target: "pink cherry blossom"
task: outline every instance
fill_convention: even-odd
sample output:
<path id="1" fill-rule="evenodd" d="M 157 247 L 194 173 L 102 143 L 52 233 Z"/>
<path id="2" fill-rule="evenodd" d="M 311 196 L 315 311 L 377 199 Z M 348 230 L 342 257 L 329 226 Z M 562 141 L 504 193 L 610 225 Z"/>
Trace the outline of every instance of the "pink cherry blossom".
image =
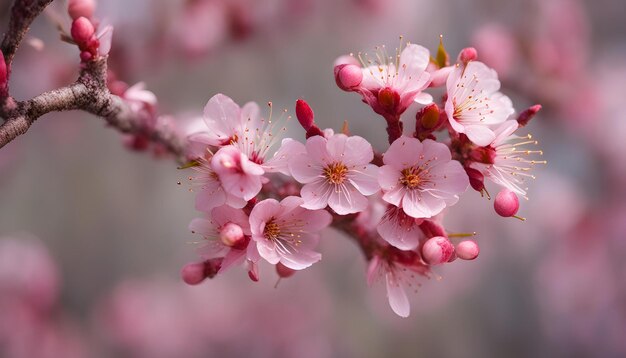
<path id="1" fill-rule="evenodd" d="M 213 208 L 224 205 L 228 205 L 235 208 L 242 208 L 246 205 L 247 201 L 240 196 L 236 196 L 225 190 L 219 177 L 212 167 L 210 159 L 208 160 L 203 157 L 198 159 L 199 165 L 191 168 L 196 171 L 197 175 L 188 177 L 192 184 L 193 189 L 196 193 L 195 209 L 209 214 Z"/>
<path id="2" fill-rule="evenodd" d="M 320 136 L 315 136 L 308 139 L 306 143 L 306 152 L 295 155 L 289 160 L 289 167 L 293 178 L 304 185 L 300 193 L 304 200 L 303 207 L 310 209 L 321 209 L 329 206 L 337 213 L 341 215 L 363 211 L 367 207 L 368 202 L 365 196 L 374 194 L 380 189 L 376 179 L 379 168 L 369 163 L 373 158 L 373 148 L 363 137 L 353 136 L 349 137 L 343 134 L 336 134 L 327 138 Z"/>
<path id="3" fill-rule="evenodd" d="M 223 258 L 218 274 L 222 272 L 236 264 L 242 263 L 245 257 L 249 239 L 240 240 L 234 245 L 227 245 L 222 238 L 225 232 L 232 230 L 232 226 L 236 226 L 242 231 L 243 235 L 250 236 L 251 234 L 248 217 L 242 210 L 233 208 L 228 206 L 221 206 L 211 210 L 211 215 L 206 218 L 199 218 L 193 219 L 188 228 L 192 233 L 201 235 L 205 240 L 199 249 L 201 256 L 206 260 L 218 258 Z"/>
<path id="4" fill-rule="evenodd" d="M 273 199 L 266 199 L 255 205 L 250 215 L 250 227 L 252 234 L 252 239 L 256 244 L 256 250 L 250 250 L 249 256 L 254 262 L 259 256 L 272 264 L 281 263 L 292 270 L 300 270 L 308 267 L 321 259 L 321 254 L 312 250 L 316 247 L 319 239 L 317 232 L 328 226 L 332 222 L 332 217 L 326 210 L 309 210 L 302 207 L 303 201 L 300 197 L 290 196 L 279 202 Z"/>
<path id="5" fill-rule="evenodd" d="M 222 94 L 216 94 L 209 100 L 204 109 L 204 120 L 207 127 L 206 131 L 193 134 L 190 138 L 193 141 L 198 141 L 213 146 L 222 146 L 231 144 L 238 141 L 244 135 L 246 124 L 249 120 L 255 123 L 259 120 L 259 108 L 257 104 L 253 102 L 247 103 L 242 109 L 229 97 Z"/>
<path id="6" fill-rule="evenodd" d="M 499 92 L 500 84 L 496 72 L 480 62 L 472 61 L 465 66 L 457 66 L 450 74 L 446 82 L 448 98 L 445 105 L 445 110 L 452 129 L 459 133 L 465 133 L 472 142 L 480 146 L 486 146 L 495 139 L 495 134 L 488 126 L 503 123 L 514 111 L 511 101 L 508 97 Z"/>
<path id="7" fill-rule="evenodd" d="M 393 205 L 389 205 L 382 219 L 377 227 L 377 232 L 383 239 L 396 248 L 403 250 L 413 250 L 419 245 L 420 239 L 425 238 L 419 226 L 423 219 L 416 219 L 408 215 L 401 209 Z"/>
<path id="8" fill-rule="evenodd" d="M 263 168 L 259 165 L 253 162 L 235 146 L 224 146 L 211 158 L 211 167 L 218 176 L 223 189 L 228 193 L 234 196 L 248 201 L 257 195 L 261 189 L 262 185 L 262 176 L 264 172 Z"/>
<path id="9" fill-rule="evenodd" d="M 422 142 L 415 138 L 401 137 L 394 141 L 383 157 L 384 166 L 380 168 L 378 180 L 384 193 L 383 199 L 389 203 L 402 208 L 407 215 L 416 218 L 430 218 L 441 212 L 445 207 L 455 204 L 459 199 L 458 195 L 464 192 L 469 184 L 469 180 L 460 163 L 451 159 L 451 153 L 446 145 L 427 139 Z"/>
<path id="10" fill-rule="evenodd" d="M 389 246 L 387 251 L 383 254 L 374 255 L 369 264 L 367 272 L 367 279 L 369 286 L 378 279 L 384 277 L 386 282 L 387 295 L 390 306 L 395 313 L 402 317 L 408 317 L 410 313 L 410 304 L 405 289 L 415 286 L 415 273 L 429 278 L 430 270 L 422 261 L 418 253 L 414 251 L 402 251 Z"/>
<path id="11" fill-rule="evenodd" d="M 372 61 L 366 56 L 362 60 L 367 67 L 363 68 L 363 79 L 356 91 L 362 95 L 364 101 L 370 105 L 377 114 L 399 116 L 415 101 L 424 105 L 432 101 L 432 96 L 421 91 L 428 87 L 430 75 L 426 70 L 429 62 L 429 51 L 424 47 L 409 43 L 404 49 L 391 59 L 384 53 L 377 57 L 385 61 L 370 65 Z"/>
<path id="12" fill-rule="evenodd" d="M 522 186 L 526 178 L 535 178 L 529 173 L 535 164 L 546 162 L 534 160 L 526 158 L 531 154 L 543 154 L 542 151 L 532 150 L 524 150 L 524 145 L 537 145 L 536 141 L 531 139 L 530 135 L 522 137 L 513 134 L 518 127 L 518 122 L 512 119 L 501 124 L 498 128 L 494 130 L 495 138 L 487 147 L 475 149 L 471 155 L 472 160 L 470 167 L 478 170 L 487 178 L 495 183 L 504 187 L 522 196 L 526 196 L 526 190 Z"/>

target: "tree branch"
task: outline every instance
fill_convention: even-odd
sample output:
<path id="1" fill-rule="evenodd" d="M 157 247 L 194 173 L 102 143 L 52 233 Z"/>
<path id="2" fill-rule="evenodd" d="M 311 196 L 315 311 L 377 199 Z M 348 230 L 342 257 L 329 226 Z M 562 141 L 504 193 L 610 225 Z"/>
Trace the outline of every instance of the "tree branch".
<path id="1" fill-rule="evenodd" d="M 0 115 L 7 120 L 0 128 L 0 148 L 26 132 L 35 121 L 44 114 L 57 111 L 82 110 L 104 118 L 110 126 L 123 133 L 144 134 L 153 141 L 161 144 L 181 162 L 188 160 L 185 155 L 186 139 L 181 137 L 170 128 L 146 128 L 137 115 L 123 99 L 110 93 L 105 83 L 106 65 L 106 58 L 102 57 L 94 61 L 89 62 L 81 72 L 79 79 L 72 85 L 44 93 L 29 100 L 15 103 L 10 97 L 7 105 L 0 109 Z"/>
<path id="2" fill-rule="evenodd" d="M 123 133 L 140 134 L 163 146 L 181 162 L 187 161 L 185 153 L 186 139 L 181 137 L 173 128 L 162 127 L 158 128 L 148 127 L 135 111 L 121 98 L 110 93 L 106 85 L 107 67 L 107 56 L 101 56 L 83 64 L 80 76 L 76 82 L 68 86 L 46 92 L 29 100 L 17 102 L 8 93 L 8 89 L 0 102 L 0 116 L 6 120 L 0 127 L 0 148 L 26 132 L 39 117 L 51 112 L 74 110 L 83 110 L 105 119 L 110 126 Z M 0 48 L 4 56 L 8 71 L 16 51 L 34 19 L 39 15 L 52 0 L 16 0 L 12 8 L 8 31 L 5 35 Z"/>
<path id="3" fill-rule="evenodd" d="M 7 67 L 10 67 L 15 53 L 28 29 L 34 20 L 53 0 L 16 0 L 11 10 L 11 16 L 9 22 L 9 27 L 4 37 L 0 48 L 4 55 Z"/>

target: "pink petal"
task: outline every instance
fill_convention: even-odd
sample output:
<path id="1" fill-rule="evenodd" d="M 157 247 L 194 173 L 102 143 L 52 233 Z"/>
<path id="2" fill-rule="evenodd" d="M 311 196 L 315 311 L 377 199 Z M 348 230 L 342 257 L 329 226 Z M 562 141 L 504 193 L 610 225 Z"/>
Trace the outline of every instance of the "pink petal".
<path id="1" fill-rule="evenodd" d="M 429 94 L 424 92 L 421 92 L 415 96 L 414 100 L 415 102 L 420 104 L 425 105 L 429 104 L 433 102 L 433 98 L 432 95 Z"/>
<path id="2" fill-rule="evenodd" d="M 259 255 L 264 259 L 271 264 L 277 264 L 281 260 L 281 256 L 278 253 L 275 248 L 275 244 L 271 241 L 267 240 L 264 236 L 255 238 L 253 237 L 256 244 Z"/>
<path id="3" fill-rule="evenodd" d="M 243 263 L 246 256 L 247 249 L 238 250 L 234 249 L 230 249 L 223 259 L 221 265 L 220 269 L 217 273 L 223 273 L 231 267 Z"/>
<path id="4" fill-rule="evenodd" d="M 324 166 L 333 162 L 333 159 L 329 155 L 327 148 L 327 139 L 321 136 L 315 136 L 308 139 L 307 140 L 305 145 L 309 158 L 308 162 L 310 162 Z"/>
<path id="5" fill-rule="evenodd" d="M 216 227 L 214 223 L 210 220 L 202 218 L 195 218 L 189 224 L 188 228 L 191 232 L 196 233 L 205 237 L 211 237 L 217 234 Z"/>
<path id="6" fill-rule="evenodd" d="M 380 258 L 378 255 L 374 255 L 374 257 L 370 260 L 367 271 L 366 275 L 367 281 L 368 286 L 371 286 L 378 277 L 380 264 Z"/>
<path id="7" fill-rule="evenodd" d="M 282 255 L 280 262 L 285 266 L 294 270 L 300 270 L 304 269 L 321 260 L 321 254 L 313 251 L 309 251 L 299 250 L 290 254 Z"/>
<path id="8" fill-rule="evenodd" d="M 268 172 L 279 172 L 285 175 L 290 175 L 289 162 L 291 158 L 303 153 L 306 153 L 306 147 L 301 143 L 290 138 L 286 138 L 281 141 L 281 146 L 271 159 L 263 164 L 263 168 Z"/>
<path id="9" fill-rule="evenodd" d="M 486 126 L 482 125 L 471 125 L 465 127 L 465 133 L 470 140 L 475 144 L 479 146 L 486 146 L 493 142 L 496 136 L 493 131 Z"/>
<path id="10" fill-rule="evenodd" d="M 305 184 L 313 182 L 318 180 L 323 179 L 323 167 L 319 166 L 321 165 L 310 160 L 309 154 L 301 153 L 293 156 L 289 161 L 289 170 L 296 181 Z"/>
<path id="11" fill-rule="evenodd" d="M 378 182 L 378 172 L 379 168 L 376 166 L 371 164 L 367 164 L 362 166 L 359 166 L 349 171 L 348 175 L 348 179 L 353 186 L 361 193 L 364 195 L 372 195 L 380 190 L 380 186 Z"/>
<path id="12" fill-rule="evenodd" d="M 516 120 L 509 120 L 504 122 L 494 130 L 495 138 L 492 144 L 496 146 L 504 142 L 510 135 L 514 133 L 514 131 L 518 129 L 519 125 Z"/>
<path id="13" fill-rule="evenodd" d="M 349 136 L 345 142 L 345 147 L 342 153 L 341 157 L 333 157 L 336 159 L 341 161 L 348 166 L 357 165 L 362 165 L 370 163 L 373 160 L 374 156 L 372 145 L 366 140 L 364 138 L 357 136 Z"/>
<path id="14" fill-rule="evenodd" d="M 343 215 L 360 212 L 366 209 L 368 205 L 368 200 L 351 185 L 342 185 L 341 187 L 337 187 L 332 191 L 328 200 L 328 204 L 338 215 Z"/>
<path id="15" fill-rule="evenodd" d="M 385 165 L 380 167 L 378 171 L 378 181 L 382 190 L 387 191 L 391 190 L 399 186 L 399 182 L 401 174 L 400 170 L 390 165 Z"/>
<path id="16" fill-rule="evenodd" d="M 395 276 L 391 271 L 386 274 L 386 278 L 387 294 L 389 303 L 393 311 L 398 315 L 405 318 L 409 316 L 410 312 L 410 305 L 406 293 L 397 280 Z"/>
<path id="17" fill-rule="evenodd" d="M 196 198 L 195 207 L 197 210 L 202 211 L 208 213 L 214 208 L 225 204 L 227 200 L 226 195 L 219 182 L 220 181 L 211 181 L 204 185 L 200 191 L 198 191 Z"/>
<path id="18" fill-rule="evenodd" d="M 301 190 L 300 194 L 304 201 L 303 207 L 312 210 L 325 208 L 328 204 L 330 196 L 334 190 L 333 186 L 327 183 L 323 179 L 315 182 L 304 185 Z"/>
<path id="19" fill-rule="evenodd" d="M 290 213 L 289 217 L 293 220 L 298 220 L 302 221 L 302 225 L 301 230 L 304 232 L 316 232 L 321 230 L 329 226 L 332 221 L 332 215 L 325 210 L 309 210 L 301 207 L 295 209 Z"/>
<path id="20" fill-rule="evenodd" d="M 422 153 L 423 147 L 422 143 L 418 139 L 402 136 L 394 141 L 389 148 L 383 155 L 383 162 L 394 167 L 395 169 L 400 170 L 405 168 L 414 166 L 418 163 L 420 154 Z"/>
<path id="21" fill-rule="evenodd" d="M 397 185 L 399 186 L 397 186 L 391 190 L 387 191 L 385 191 L 382 197 L 383 200 L 393 205 L 397 206 L 401 206 L 402 199 L 406 195 L 407 191 L 403 186 Z"/>
<path id="22" fill-rule="evenodd" d="M 405 195 L 402 200 L 402 208 L 406 214 L 412 217 L 417 218 L 429 218 L 433 215 L 428 207 L 419 193 L 416 193 L 416 190 L 407 190 Z"/>

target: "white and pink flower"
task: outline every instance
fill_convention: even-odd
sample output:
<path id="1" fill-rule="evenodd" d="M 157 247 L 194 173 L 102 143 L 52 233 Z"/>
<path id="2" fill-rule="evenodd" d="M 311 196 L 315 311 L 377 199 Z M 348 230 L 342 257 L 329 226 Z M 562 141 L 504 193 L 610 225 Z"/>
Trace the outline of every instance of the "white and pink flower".
<path id="1" fill-rule="evenodd" d="M 422 261 L 419 255 L 414 251 L 402 251 L 389 247 L 386 251 L 384 255 L 374 255 L 370 261 L 367 272 L 367 281 L 370 286 L 379 279 L 384 277 L 386 282 L 387 295 L 390 306 L 395 313 L 402 317 L 408 317 L 410 313 L 410 303 L 407 295 L 405 289 L 417 286 L 415 274 L 421 275 L 425 277 L 429 277 L 430 269 Z"/>
<path id="2" fill-rule="evenodd" d="M 386 54 L 383 46 L 375 61 L 369 59 L 365 54 L 360 58 L 363 63 L 362 76 L 357 76 L 355 70 L 359 67 L 352 64 L 340 64 L 335 69 L 337 83 L 342 89 L 359 93 L 365 102 L 371 106 L 375 112 L 384 116 L 388 115 L 394 117 L 401 115 L 414 101 L 423 104 L 432 103 L 432 96 L 422 91 L 429 86 L 430 74 L 426 71 L 429 61 L 429 51 L 424 47 L 409 43 L 403 50 L 397 52 L 396 56 L 390 57 Z"/>
<path id="3" fill-rule="evenodd" d="M 332 222 L 332 217 L 326 210 L 309 210 L 302 207 L 303 201 L 300 197 L 290 196 L 279 202 L 273 199 L 267 199 L 260 202 L 255 205 L 250 215 L 250 227 L 253 240 L 255 244 L 254 249 L 249 249 L 249 258 L 254 262 L 258 261 L 259 256 L 272 264 L 280 263 L 293 270 L 300 270 L 308 267 L 321 259 L 321 254 L 314 250 L 319 240 L 318 232 L 328 226 Z"/>
<path id="4" fill-rule="evenodd" d="M 250 160 L 247 156 L 234 146 L 224 146 L 211 159 L 211 167 L 218 176 L 222 187 L 226 193 L 247 201 L 256 196 L 262 188 L 264 170 L 261 166 Z"/>
<path id="5" fill-rule="evenodd" d="M 495 134 L 489 126 L 500 124 L 515 112 L 509 98 L 498 91 L 500 87 L 500 82 L 495 71 L 479 61 L 471 61 L 465 66 L 458 65 L 448 77 L 446 85 L 448 98 L 445 105 L 445 109 L 450 125 L 456 132 L 465 134 L 475 144 L 481 146 L 489 145 L 495 138 Z"/>
<path id="6" fill-rule="evenodd" d="M 529 145 L 536 145 L 537 141 L 531 139 L 530 135 L 522 137 L 513 134 L 518 128 L 518 122 L 514 120 L 510 120 L 501 124 L 498 128 L 494 130 L 495 138 L 487 147 L 474 149 L 470 154 L 471 162 L 470 167 L 480 171 L 486 177 L 495 183 L 520 195 L 525 196 L 527 191 L 523 186 L 526 179 L 535 177 L 529 173 L 535 164 L 544 163 L 546 161 L 539 161 L 526 158 L 532 154 L 544 154 L 539 150 L 527 150 L 522 146 Z"/>
<path id="7" fill-rule="evenodd" d="M 233 208 L 228 206 L 220 206 L 212 210 L 210 215 L 206 218 L 199 218 L 193 219 L 188 228 L 192 233 L 201 235 L 205 241 L 199 249 L 200 255 L 206 260 L 219 258 L 223 258 L 220 268 L 218 272 L 222 272 L 232 266 L 244 262 L 246 255 L 251 233 L 248 217 L 242 210 Z M 233 235 L 236 231 L 241 235 Z"/>
<path id="8" fill-rule="evenodd" d="M 451 153 L 446 145 L 426 138 L 423 143 L 416 139 L 403 136 L 394 141 L 383 157 L 384 166 L 380 168 L 378 180 L 384 193 L 383 199 L 389 203 L 402 208 L 405 213 L 414 218 L 429 218 L 438 214 L 447 206 L 451 206 L 457 202 L 460 194 L 464 192 L 470 183 L 467 175 L 459 162 L 451 159 Z"/>
<path id="9" fill-rule="evenodd" d="M 289 161 L 289 168 L 294 179 L 304 185 L 301 191 L 304 208 L 315 210 L 329 206 L 338 214 L 343 215 L 364 211 L 368 204 L 366 197 L 379 191 L 379 186 L 377 181 L 378 167 L 370 163 L 374 156 L 371 144 L 361 137 L 355 136 L 349 137 L 343 134 L 336 134 L 327 138 L 320 136 L 315 136 L 308 139 L 305 146 L 306 151 L 292 157 Z"/>

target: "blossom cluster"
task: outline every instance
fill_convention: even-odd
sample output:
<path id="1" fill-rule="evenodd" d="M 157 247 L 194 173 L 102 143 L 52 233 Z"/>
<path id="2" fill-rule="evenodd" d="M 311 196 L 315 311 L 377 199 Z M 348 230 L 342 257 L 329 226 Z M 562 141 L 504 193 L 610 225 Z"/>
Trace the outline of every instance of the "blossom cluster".
<path id="1" fill-rule="evenodd" d="M 411 312 L 405 290 L 417 276 L 429 277 L 433 266 L 459 260 L 474 260 L 480 250 L 474 240 L 455 240 L 468 235 L 449 234 L 442 224 L 446 210 L 456 204 L 469 187 L 489 198 L 484 179 L 503 187 L 494 200 L 495 211 L 502 216 L 518 218 L 519 196 L 526 196 L 524 180 L 533 176 L 529 172 L 537 162 L 528 156 L 542 153 L 523 147 L 537 143 L 528 136 L 519 136 L 514 133 L 527 124 L 541 106 L 533 106 L 516 116 L 511 100 L 501 92 L 496 72 L 478 60 L 476 49 L 462 49 L 455 64 L 449 64 L 449 56 L 441 43 L 434 57 L 422 46 L 406 43 L 390 58 L 383 46 L 373 61 L 367 54 L 343 56 L 336 60 L 335 79 L 339 89 L 355 93 L 386 121 L 389 147 L 378 153 L 364 137 L 350 134 L 346 125 L 340 132 L 317 127 L 312 108 L 303 100 L 296 101 L 296 116 L 306 135 L 306 142 L 281 137 L 286 127 L 278 127 L 272 118 L 264 119 L 256 102 L 240 106 L 224 94 L 213 95 L 204 109 L 204 127 L 189 136 L 190 142 L 205 149 L 188 165 L 196 173 L 188 178 L 196 195 L 196 207 L 204 216 L 191 221 L 190 230 L 202 237 L 199 252 L 203 260 L 185 265 L 181 276 L 188 284 L 197 284 L 236 265 L 245 265 L 251 280 L 259 280 L 259 262 L 264 261 L 275 266 L 279 277 L 287 277 L 320 261 L 322 255 L 316 249 L 322 230 L 331 225 L 358 242 L 369 263 L 367 273 L 368 283 L 380 277 L 385 278 L 390 306 L 397 315 L 405 317 Z M 412 106 L 420 107 L 414 119 L 415 127 L 411 132 L 404 131 L 405 113 Z"/>

